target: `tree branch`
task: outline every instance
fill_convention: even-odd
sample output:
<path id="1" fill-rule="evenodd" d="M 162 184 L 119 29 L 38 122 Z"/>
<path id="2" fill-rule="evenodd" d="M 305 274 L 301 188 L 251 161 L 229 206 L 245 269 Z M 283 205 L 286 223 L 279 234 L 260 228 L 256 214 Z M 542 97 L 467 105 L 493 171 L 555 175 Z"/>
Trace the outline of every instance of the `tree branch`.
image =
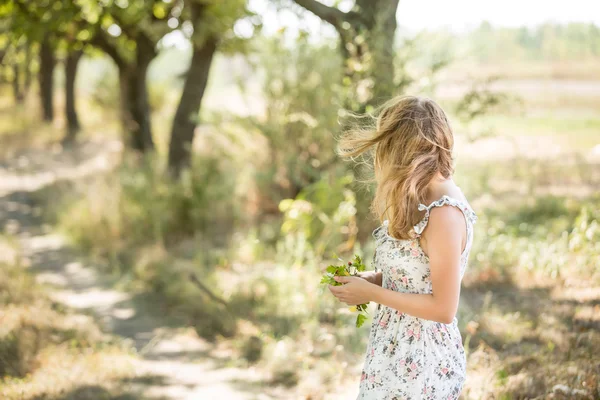
<path id="1" fill-rule="evenodd" d="M 136 24 L 131 25 L 126 23 L 119 15 L 117 10 L 117 12 L 109 12 L 109 14 L 116 23 L 121 29 L 122 33 L 126 34 L 130 39 L 136 41 L 139 33 L 139 29 L 135 26 Z"/>
<path id="2" fill-rule="evenodd" d="M 100 28 L 98 28 L 91 38 L 89 43 L 99 48 L 111 57 L 120 69 L 125 67 L 127 64 L 125 60 L 118 51 L 115 45 L 111 44 L 106 36 L 106 33 Z"/>
<path id="3" fill-rule="evenodd" d="M 328 6 L 318 1 L 314 0 L 294 0 L 294 2 L 317 16 L 337 28 L 341 28 L 342 23 L 348 19 L 348 14 L 343 12 L 337 8 Z"/>
<path id="4" fill-rule="evenodd" d="M 41 22 L 40 17 L 36 14 L 35 16 L 33 11 L 28 9 L 26 5 L 21 2 L 21 1 L 18 0 L 14 2 L 17 6 L 26 16 L 36 20 L 36 22 Z"/>
<path id="5" fill-rule="evenodd" d="M 224 300 L 218 296 L 213 293 L 203 282 L 201 282 L 197 275 L 192 271 L 188 271 L 189 275 L 189 277 L 194 284 L 201 290 L 205 293 L 213 300 L 219 303 L 225 307 L 226 308 L 228 308 L 228 303 Z"/>
<path id="6" fill-rule="evenodd" d="M 125 22 L 118 13 L 119 12 L 115 12 L 110 14 L 111 16 L 119 26 L 124 34 L 125 34 L 132 40 L 136 42 L 140 45 L 146 46 L 149 49 L 156 55 L 156 41 L 146 32 L 141 28 L 141 19 L 136 22 L 129 24 Z"/>

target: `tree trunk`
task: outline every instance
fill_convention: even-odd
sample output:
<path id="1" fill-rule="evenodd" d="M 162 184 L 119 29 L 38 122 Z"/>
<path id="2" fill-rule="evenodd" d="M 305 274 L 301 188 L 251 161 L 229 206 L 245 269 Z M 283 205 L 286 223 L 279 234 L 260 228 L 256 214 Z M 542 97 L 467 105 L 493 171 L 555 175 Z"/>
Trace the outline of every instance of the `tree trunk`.
<path id="1" fill-rule="evenodd" d="M 4 48 L 0 48 L 0 64 L 2 63 L 7 52 L 7 49 L 8 45 L 4 45 L 6 46 Z"/>
<path id="2" fill-rule="evenodd" d="M 16 105 L 22 104 L 24 100 L 24 91 L 22 79 L 23 63 L 19 61 L 20 56 L 16 58 L 10 66 L 13 76 L 12 85 L 14 101 Z M 24 45 L 21 41 L 20 43 L 16 44 L 14 50 L 17 55 L 24 49 Z"/>
<path id="3" fill-rule="evenodd" d="M 40 59 L 39 79 L 41 104 L 43 113 L 43 119 L 46 121 L 53 121 L 53 73 L 55 65 L 55 59 L 52 47 L 48 39 L 46 38 L 41 42 L 39 55 Z"/>
<path id="4" fill-rule="evenodd" d="M 83 53 L 83 50 L 73 50 L 69 52 L 65 61 L 65 109 L 67 124 L 67 135 L 65 139 L 66 142 L 71 142 L 75 140 L 77 133 L 80 129 L 80 125 L 78 115 L 76 109 L 76 99 L 75 86 L 78 64 Z"/>
<path id="5" fill-rule="evenodd" d="M 121 104 L 121 122 L 123 129 L 131 148 L 142 153 L 153 150 L 154 146 L 152 135 L 150 119 L 150 110 L 148 96 L 146 77 L 149 64 L 152 58 L 141 58 L 139 64 L 126 65 L 119 69 L 120 94 Z"/>
<path id="6" fill-rule="evenodd" d="M 350 78 L 355 86 L 364 80 L 372 81 L 371 88 L 368 98 L 360 99 L 358 103 L 354 92 L 346 102 L 346 107 L 362 113 L 370 105 L 376 106 L 396 94 L 394 83 L 394 41 L 397 24 L 396 16 L 399 0 L 357 0 L 352 10 L 348 12 L 343 12 L 336 7 L 326 5 L 318 0 L 293 0 L 298 4 L 332 25 L 340 35 L 340 46 L 345 66 L 345 76 Z M 361 70 L 356 70 L 355 65 L 365 65 Z"/>
<path id="7" fill-rule="evenodd" d="M 395 34 L 397 26 L 396 11 L 398 6 L 399 0 L 391 0 L 381 3 L 380 8 L 375 16 L 375 24 L 372 29 L 368 39 L 368 44 L 372 59 L 372 66 L 370 71 L 374 84 L 370 104 L 377 106 L 397 94 L 394 82 L 395 71 L 394 66 L 394 54 Z"/>
<path id="8" fill-rule="evenodd" d="M 132 92 L 130 75 L 133 75 L 131 69 L 127 64 L 123 66 L 119 65 L 119 86 L 120 92 L 119 96 L 120 100 L 120 117 L 123 137 L 126 142 L 131 142 L 130 136 L 130 132 L 135 129 L 131 110 L 132 106 L 130 104 L 132 96 L 131 90 Z"/>
<path id="9" fill-rule="evenodd" d="M 150 113 L 145 75 L 146 77 L 147 66 L 137 67 L 130 65 L 119 70 L 119 74 L 121 107 L 121 123 L 124 133 L 131 148 L 142 153 L 155 149 L 152 137 L 150 121 Z"/>
<path id="10" fill-rule="evenodd" d="M 18 64 L 14 63 L 13 65 L 12 63 L 13 75 L 13 79 L 12 83 L 13 91 L 14 102 L 18 105 L 23 103 L 23 96 L 21 88 L 20 79 L 20 69 Z"/>
<path id="11" fill-rule="evenodd" d="M 136 39 L 136 50 L 135 61 L 131 62 L 125 59 L 101 30 L 93 36 L 91 43 L 103 50 L 113 59 L 117 66 L 119 71 L 120 103 L 120 116 L 124 137 L 133 149 L 143 153 L 154 149 L 150 119 L 151 114 L 148 100 L 147 79 L 147 73 L 149 65 L 156 55 L 155 42 L 143 35 L 139 35 Z"/>
<path id="12" fill-rule="evenodd" d="M 24 77 L 24 82 L 23 91 L 24 97 L 28 96 L 29 90 L 31 85 L 32 75 L 31 77 L 32 52 L 32 48 L 31 44 L 28 40 L 25 44 L 25 54 Z"/>
<path id="13" fill-rule="evenodd" d="M 147 85 L 147 73 L 149 65 L 155 54 L 153 49 L 147 49 L 138 42 L 137 63 L 137 67 L 132 80 L 132 91 L 130 92 L 133 96 L 130 101 L 133 119 L 137 128 L 132 133 L 133 147 L 142 152 L 150 151 L 154 150 L 151 125 L 151 112 L 149 104 Z"/>
<path id="14" fill-rule="evenodd" d="M 214 54 L 216 50 L 216 43 L 214 39 L 209 39 L 200 47 L 194 49 L 190 66 L 186 76 L 184 85 L 180 101 L 173 123 L 172 127 L 168 161 L 171 172 L 174 176 L 178 177 L 183 169 L 190 165 L 191 155 L 191 148 L 194 136 L 194 131 L 197 124 L 197 116 L 200 109 L 202 99 L 205 91 Z"/>

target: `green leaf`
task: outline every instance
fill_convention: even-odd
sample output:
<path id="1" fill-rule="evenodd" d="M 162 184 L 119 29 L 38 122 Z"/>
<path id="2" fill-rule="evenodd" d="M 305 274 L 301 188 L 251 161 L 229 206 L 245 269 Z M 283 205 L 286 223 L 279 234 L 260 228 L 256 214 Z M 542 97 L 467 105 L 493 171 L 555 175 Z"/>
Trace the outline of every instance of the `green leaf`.
<path id="1" fill-rule="evenodd" d="M 358 255 L 356 255 L 355 254 L 353 263 L 359 272 L 365 271 L 366 268 L 361 257 Z"/>
<path id="2" fill-rule="evenodd" d="M 333 279 L 333 276 L 328 275 L 324 275 L 321 280 L 320 283 L 323 284 L 339 285 L 339 283 Z"/>
<path id="3" fill-rule="evenodd" d="M 334 265 L 331 265 L 327 267 L 326 271 L 329 273 L 335 274 L 337 270 L 338 267 Z"/>
<path id="4" fill-rule="evenodd" d="M 357 316 L 356 323 L 356 327 L 359 328 L 363 325 L 367 318 L 364 314 L 360 314 Z"/>

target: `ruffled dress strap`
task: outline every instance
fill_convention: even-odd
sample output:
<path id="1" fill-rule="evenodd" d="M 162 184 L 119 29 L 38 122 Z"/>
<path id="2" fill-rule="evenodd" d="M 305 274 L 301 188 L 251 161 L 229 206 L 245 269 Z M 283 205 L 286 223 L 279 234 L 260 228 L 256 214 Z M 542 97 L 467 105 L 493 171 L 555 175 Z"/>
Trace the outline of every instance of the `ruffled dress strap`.
<path id="1" fill-rule="evenodd" d="M 418 206 L 419 211 L 427 211 L 420 222 L 413 226 L 417 235 L 420 236 L 424 230 L 428 223 L 431 209 L 435 207 L 440 207 L 446 205 L 454 206 L 460 209 L 463 213 L 465 217 L 469 231 L 471 230 L 471 226 L 476 223 L 478 217 L 469 205 L 465 202 L 454 198 L 444 194 L 441 198 L 428 205 L 421 203 Z"/>
<path id="2" fill-rule="evenodd" d="M 376 247 L 382 244 L 388 239 L 387 230 L 388 225 L 389 221 L 387 219 L 372 231 L 372 235 L 375 239 Z M 374 267 L 374 271 L 377 272 L 381 271 L 377 266 L 377 250 L 375 250 L 373 256 L 372 263 Z M 378 306 L 379 311 L 380 306 Z"/>
<path id="3" fill-rule="evenodd" d="M 387 237 L 387 226 L 389 222 L 386 218 L 378 227 L 373 230 L 372 235 L 374 238 L 377 244 L 379 244 L 385 241 Z"/>

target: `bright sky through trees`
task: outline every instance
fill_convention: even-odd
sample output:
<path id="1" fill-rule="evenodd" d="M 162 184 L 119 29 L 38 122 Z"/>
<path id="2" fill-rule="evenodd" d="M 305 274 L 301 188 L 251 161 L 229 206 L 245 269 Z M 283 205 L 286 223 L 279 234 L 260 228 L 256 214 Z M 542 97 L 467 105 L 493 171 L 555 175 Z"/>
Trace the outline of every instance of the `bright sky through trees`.
<path id="1" fill-rule="evenodd" d="M 563 23 L 576 22 L 590 22 L 600 26 L 600 0 L 571 0 L 567 2 L 563 0 L 505 0 L 501 1 L 481 0 L 401 0 L 398 10 L 398 26 L 400 30 L 420 31 L 425 29 L 432 30 L 444 28 L 457 32 L 474 29 L 485 20 L 495 26 L 505 26 L 509 27 L 526 26 L 532 27 L 547 22 Z M 294 37 L 299 28 L 309 31 L 315 38 L 326 36 L 337 37 L 336 33 L 332 27 L 325 24 L 317 17 L 305 11 L 306 17 L 300 20 L 297 13 L 284 6 L 278 12 L 272 0 L 250 0 L 250 9 L 262 16 L 265 34 L 271 34 L 284 27 L 289 31 L 290 36 Z M 241 20 L 236 24 L 235 31 L 238 36 L 246 37 L 252 34 L 252 24 L 247 21 Z M 180 32 L 173 32 L 163 43 L 167 45 L 186 46 L 185 40 Z M 337 6 L 346 12 L 354 2 L 343 0 Z M 292 4 L 291 0 L 281 2 L 288 6 Z M 326 4 L 333 4 L 333 1 L 321 0 Z"/>
<path id="2" fill-rule="evenodd" d="M 475 27 L 483 21 L 487 21 L 496 26 L 533 26 L 546 22 L 566 23 L 571 22 L 593 22 L 600 25 L 600 1 L 592 0 L 514 0 L 492 1 L 488 0 L 401 0 L 398 10 L 398 20 L 400 28 L 414 30 L 448 28 L 457 31 L 467 30 Z M 282 12 L 278 14 L 273 9 L 271 0 L 250 0 L 251 8 L 262 15 L 266 32 L 278 30 L 282 25 L 291 26 L 296 26 L 300 23 L 292 12 Z M 308 18 L 301 23 L 310 26 L 310 30 L 316 29 L 320 22 L 318 18 Z M 351 5 L 352 1 L 341 1 L 339 7 L 345 11 Z M 328 4 L 334 2 L 323 0 L 322 2 Z"/>

